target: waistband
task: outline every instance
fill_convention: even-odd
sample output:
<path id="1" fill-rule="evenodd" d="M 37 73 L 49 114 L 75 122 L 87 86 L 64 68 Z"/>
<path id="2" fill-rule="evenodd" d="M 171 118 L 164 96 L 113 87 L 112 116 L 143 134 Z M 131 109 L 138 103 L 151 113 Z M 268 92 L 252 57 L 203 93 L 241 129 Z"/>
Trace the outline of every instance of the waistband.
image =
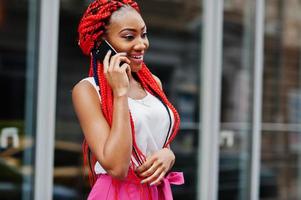
<path id="1" fill-rule="evenodd" d="M 184 184 L 184 177 L 183 172 L 169 172 L 161 182 L 160 184 L 156 186 L 154 185 L 148 187 L 156 187 L 158 191 L 158 195 L 161 197 L 158 199 L 167 200 L 173 200 L 171 188 L 171 185 L 180 185 Z M 127 176 L 124 180 L 120 180 L 112 178 L 110 175 L 106 174 L 100 174 L 96 177 L 100 177 L 114 180 L 114 182 L 125 183 L 125 184 L 130 183 L 138 185 L 142 185 L 141 182 L 142 179 L 135 174 L 136 173 L 131 173 L 129 172 Z"/>

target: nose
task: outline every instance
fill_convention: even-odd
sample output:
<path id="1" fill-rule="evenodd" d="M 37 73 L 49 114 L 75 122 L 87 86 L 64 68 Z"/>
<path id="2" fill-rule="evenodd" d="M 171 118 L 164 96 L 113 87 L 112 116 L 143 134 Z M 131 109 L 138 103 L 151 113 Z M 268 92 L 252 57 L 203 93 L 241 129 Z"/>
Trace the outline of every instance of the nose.
<path id="1" fill-rule="evenodd" d="M 140 51 L 144 50 L 148 48 L 148 42 L 147 38 L 139 38 L 136 43 L 134 47 L 134 50 L 139 51 Z"/>

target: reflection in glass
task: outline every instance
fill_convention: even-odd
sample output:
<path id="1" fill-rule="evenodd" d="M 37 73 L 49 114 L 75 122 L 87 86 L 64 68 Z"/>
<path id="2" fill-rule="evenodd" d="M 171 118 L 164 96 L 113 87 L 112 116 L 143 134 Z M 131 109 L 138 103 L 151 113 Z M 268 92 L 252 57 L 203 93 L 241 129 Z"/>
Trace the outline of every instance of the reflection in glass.
<path id="1" fill-rule="evenodd" d="M 146 54 L 145 61 L 153 73 L 159 77 L 163 83 L 163 87 L 170 99 L 178 109 L 182 118 L 182 124 L 180 132 L 172 146 L 177 158 L 176 164 L 174 169 L 184 171 L 186 182 L 183 187 L 174 187 L 174 199 L 189 199 L 194 200 L 196 197 L 196 178 L 197 172 L 196 159 L 198 130 L 199 116 L 198 112 L 199 92 L 199 67 L 201 14 L 201 1 L 190 0 L 182 1 L 168 1 L 155 0 L 151 1 L 138 1 L 141 8 L 143 17 L 148 27 L 148 34 L 150 42 L 150 48 Z M 54 185 L 60 186 L 70 193 L 63 199 L 85 199 L 89 190 L 87 179 L 82 175 L 81 144 L 83 137 L 72 107 L 71 96 L 72 87 L 80 80 L 84 78 L 88 74 L 89 62 L 89 58 L 84 56 L 77 44 L 77 27 L 82 13 L 88 4 L 81 1 L 72 2 L 70 1 L 61 1 L 59 45 L 58 72 L 57 107 L 56 126 L 55 159 L 54 168 Z"/>
<path id="2" fill-rule="evenodd" d="M 249 170 L 251 157 L 250 153 L 252 124 L 252 102 L 253 84 L 252 80 L 254 77 L 253 73 L 254 47 L 254 25 L 255 1 L 245 0 L 225 0 L 224 5 L 223 54 L 222 73 L 222 87 L 221 110 L 220 154 L 219 175 L 219 199 L 224 200 L 243 200 L 248 199 L 250 168 Z"/>
<path id="3" fill-rule="evenodd" d="M 262 131 L 262 155 L 261 160 L 262 164 L 261 169 L 264 165 L 270 169 L 269 174 L 272 178 L 273 182 L 261 178 L 261 184 L 267 183 L 271 186 L 270 190 L 262 190 L 262 199 L 269 199 L 265 193 L 272 193 L 275 200 L 290 199 L 294 200 L 301 198 L 301 172 L 300 152 L 301 140 L 300 136 L 301 130 L 300 121 L 301 107 L 301 81 L 300 49 L 301 45 L 301 13 L 300 15 L 301 1 L 266 0 L 266 12 L 265 34 L 264 75 L 262 117 L 263 122 Z"/>
<path id="4" fill-rule="evenodd" d="M 35 0 L 29 1 L 14 1 L 2 0 L 0 3 L 0 86 L 1 90 L 0 107 L 0 195 L 2 200 L 18 200 L 20 199 L 29 200 L 33 198 L 33 165 L 34 155 L 33 147 L 35 122 L 36 80 L 37 42 L 36 36 L 38 32 L 37 21 L 38 14 L 37 9 L 38 4 Z"/>

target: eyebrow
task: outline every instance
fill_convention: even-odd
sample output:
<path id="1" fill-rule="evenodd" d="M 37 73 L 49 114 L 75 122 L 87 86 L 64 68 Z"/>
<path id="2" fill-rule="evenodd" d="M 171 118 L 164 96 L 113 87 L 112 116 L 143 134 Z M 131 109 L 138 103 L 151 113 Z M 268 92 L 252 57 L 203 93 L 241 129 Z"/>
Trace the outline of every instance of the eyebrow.
<path id="1" fill-rule="evenodd" d="M 128 31 L 137 32 L 137 30 L 133 28 L 124 28 L 126 29 L 122 29 L 119 33 L 123 32 L 124 31 Z M 146 29 L 146 26 L 144 26 L 140 29 L 142 30 Z"/>

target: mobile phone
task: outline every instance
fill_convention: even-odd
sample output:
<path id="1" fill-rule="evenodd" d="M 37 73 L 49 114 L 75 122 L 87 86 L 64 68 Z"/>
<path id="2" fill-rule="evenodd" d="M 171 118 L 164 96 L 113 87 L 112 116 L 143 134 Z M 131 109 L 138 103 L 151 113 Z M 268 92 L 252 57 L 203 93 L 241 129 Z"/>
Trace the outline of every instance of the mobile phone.
<path id="1" fill-rule="evenodd" d="M 115 55 L 117 52 L 108 41 L 104 40 L 103 40 L 100 45 L 92 50 L 92 53 L 95 58 L 102 62 L 103 62 L 104 59 L 109 50 L 111 50 L 111 56 Z"/>

